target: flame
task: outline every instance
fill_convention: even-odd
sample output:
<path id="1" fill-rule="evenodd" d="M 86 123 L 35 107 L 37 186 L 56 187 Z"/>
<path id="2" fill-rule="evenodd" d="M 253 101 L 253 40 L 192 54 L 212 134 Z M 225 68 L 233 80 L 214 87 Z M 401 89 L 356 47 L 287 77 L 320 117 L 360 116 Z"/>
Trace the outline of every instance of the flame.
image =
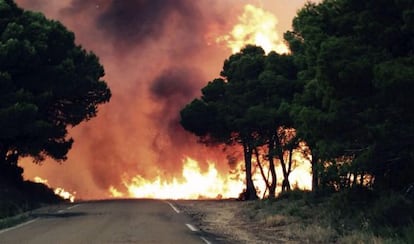
<path id="1" fill-rule="evenodd" d="M 155 180 L 150 181 L 138 175 L 128 180 L 124 179 L 123 183 L 127 190 L 126 194 L 112 186 L 108 189 L 110 197 L 122 197 L 126 196 L 133 198 L 179 199 L 210 199 L 233 198 L 237 198 L 244 188 L 244 173 L 243 162 L 239 162 L 236 168 L 226 175 L 221 175 L 216 168 L 214 163 L 209 162 L 207 171 L 202 172 L 198 162 L 192 158 L 186 157 L 183 163 L 182 180 L 174 178 L 170 181 L 163 180 L 159 175 Z M 293 186 L 302 189 L 311 189 L 310 163 L 301 161 L 292 172 L 289 178 Z M 259 195 L 266 193 L 266 186 L 258 168 L 253 172 L 253 180 Z M 277 168 L 279 179 L 280 182 L 282 177 L 281 167 Z M 263 169 L 267 172 L 268 168 L 265 164 Z M 280 192 L 280 187 L 278 187 L 278 193 Z"/>
<path id="2" fill-rule="evenodd" d="M 61 187 L 58 187 L 54 189 L 54 193 L 57 195 L 58 195 L 64 199 L 71 201 L 69 202 L 74 202 L 75 200 L 75 198 L 76 192 L 72 192 L 72 193 L 67 191 Z M 33 180 L 37 183 L 41 183 L 47 185 L 49 188 L 50 186 L 47 179 L 44 179 L 38 176 L 35 176 Z"/>
<path id="3" fill-rule="evenodd" d="M 175 178 L 168 182 L 163 180 L 158 176 L 154 181 L 149 181 L 138 175 L 128 181 L 124 179 L 124 184 L 127 188 L 130 197 L 139 198 L 176 199 L 194 199 L 217 198 L 228 198 L 237 197 L 243 187 L 243 181 L 234 179 L 229 175 L 225 176 L 221 176 L 213 163 L 209 163 L 207 172 L 202 172 L 198 162 L 188 157 L 184 160 L 184 164 L 182 172 L 182 180 Z M 113 197 L 115 197 L 114 193 L 119 191 L 112 186 L 110 192 Z"/>
<path id="4" fill-rule="evenodd" d="M 124 197 L 124 193 L 123 193 L 118 190 L 113 186 L 110 186 L 109 190 L 111 197 L 120 198 L 120 197 Z"/>
<path id="5" fill-rule="evenodd" d="M 71 193 L 67 191 L 66 191 L 62 188 L 58 187 L 54 189 L 55 194 L 56 194 L 60 196 L 64 199 L 66 199 L 70 201 L 70 202 L 74 202 L 75 200 L 75 196 L 74 194 L 76 193 Z"/>
<path id="6" fill-rule="evenodd" d="M 45 184 L 45 185 L 49 186 L 48 182 L 49 181 L 38 176 L 37 176 L 35 177 L 34 178 L 34 182 L 39 183 Z"/>
<path id="7" fill-rule="evenodd" d="M 278 22 L 277 18 L 273 14 L 262 9 L 249 4 L 244 7 L 244 12 L 238 19 L 239 23 L 235 25 L 229 34 L 221 36 L 216 39 L 216 43 L 226 43 L 229 48 L 231 48 L 233 53 L 239 52 L 242 48 L 248 44 L 253 44 L 262 47 L 267 54 L 271 51 L 275 51 L 278 53 L 287 53 L 289 52 L 288 48 L 280 39 L 276 29 Z"/>

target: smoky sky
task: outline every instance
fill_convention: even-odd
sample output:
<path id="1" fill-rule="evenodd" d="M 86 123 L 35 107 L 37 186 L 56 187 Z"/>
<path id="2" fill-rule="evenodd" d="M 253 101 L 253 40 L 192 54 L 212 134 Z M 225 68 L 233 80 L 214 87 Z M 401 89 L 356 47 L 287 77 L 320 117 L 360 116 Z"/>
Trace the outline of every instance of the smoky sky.
<path id="1" fill-rule="evenodd" d="M 61 168 L 49 159 L 43 168 L 39 169 L 31 164 L 25 164 L 25 173 L 29 178 L 38 175 L 49 179 L 51 184 L 78 191 L 78 197 L 90 198 L 107 197 L 109 187 L 113 186 L 125 192 L 124 182 L 138 175 L 150 180 L 154 179 L 162 172 L 166 172 L 161 177 L 168 179 L 181 176 L 183 160 L 187 156 L 199 160 L 201 168 L 207 166 L 207 160 L 214 159 L 225 174 L 228 165 L 222 152 L 197 144 L 197 139 L 180 126 L 180 110 L 187 104 L 200 95 L 200 89 L 218 75 L 223 61 L 230 54 L 230 50 L 223 50 L 214 45 L 208 45 L 206 37 L 211 27 L 232 26 L 227 21 L 229 15 L 229 2 L 202 0 L 53 0 L 16 0 L 26 6 L 44 12 L 46 16 L 56 18 L 75 33 L 76 41 L 88 50 L 95 52 L 105 68 L 105 78 L 113 94 L 110 102 L 99 107 L 98 116 L 72 129 L 69 134 L 75 141 L 72 150 L 69 152 L 64 174 L 60 174 Z"/>
<path id="2" fill-rule="evenodd" d="M 63 12 L 70 15 L 78 14 L 85 11 L 98 13 L 95 18 L 94 22 L 96 27 L 104 33 L 105 37 L 110 39 L 114 45 L 123 48 L 125 44 L 130 47 L 140 45 L 149 41 L 156 41 L 162 38 L 164 32 L 172 18 L 180 22 L 181 27 L 187 29 L 195 29 L 197 24 L 197 18 L 201 17 L 196 1 L 184 0 L 164 1 L 166 0 L 103 0 L 95 1 L 73 0 L 70 7 L 66 8 Z"/>
<path id="3" fill-rule="evenodd" d="M 195 67 L 185 67 L 171 66 L 161 72 L 151 83 L 149 90 L 152 100 L 157 102 L 159 109 L 151 114 L 152 121 L 158 126 L 156 127 L 160 129 L 153 141 L 152 148 L 156 153 L 158 155 L 166 155 L 166 148 L 160 145 L 160 141 L 168 142 L 171 146 L 176 147 L 179 145 L 184 146 L 188 141 L 188 135 L 181 126 L 180 123 L 179 111 L 193 98 L 197 96 L 199 92 L 199 87 L 196 81 L 202 79 Z M 180 155 L 170 155 L 170 158 L 173 157 L 175 161 L 179 160 Z M 158 161 L 163 164 L 163 159 Z"/>
<path id="4" fill-rule="evenodd" d="M 153 119 L 154 123 L 158 124 L 158 127 L 164 127 L 170 138 L 178 144 L 183 144 L 182 138 L 186 135 L 179 135 L 184 133 L 184 131 L 181 127 L 179 121 L 180 120 L 179 113 L 181 109 L 195 97 L 199 94 L 199 88 L 194 80 L 200 80 L 202 79 L 195 68 L 183 67 L 170 67 L 162 72 L 151 84 L 149 89 L 152 99 L 157 102 L 160 108 L 159 110 L 151 115 Z"/>
<path id="5" fill-rule="evenodd" d="M 194 91 L 197 88 L 192 80 L 195 75 L 195 71 L 190 68 L 184 67 L 170 67 L 162 72 L 159 76 L 155 78 L 150 87 L 150 91 L 155 99 L 168 100 L 172 97 L 184 97 L 186 98 L 194 95 Z"/>

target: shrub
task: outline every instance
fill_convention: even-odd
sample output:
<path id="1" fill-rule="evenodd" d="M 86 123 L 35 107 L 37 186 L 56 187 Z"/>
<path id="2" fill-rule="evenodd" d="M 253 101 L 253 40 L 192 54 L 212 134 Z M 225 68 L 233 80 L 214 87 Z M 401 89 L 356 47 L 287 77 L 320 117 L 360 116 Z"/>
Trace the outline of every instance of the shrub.
<path id="1" fill-rule="evenodd" d="M 370 217 L 372 226 L 379 232 L 383 232 L 385 227 L 389 228 L 391 232 L 395 232 L 397 228 L 401 230 L 413 223 L 414 217 L 414 205 L 412 201 L 404 197 L 400 194 L 395 193 L 391 192 L 391 193 L 381 195 L 381 196 L 373 205 L 369 212 Z"/>

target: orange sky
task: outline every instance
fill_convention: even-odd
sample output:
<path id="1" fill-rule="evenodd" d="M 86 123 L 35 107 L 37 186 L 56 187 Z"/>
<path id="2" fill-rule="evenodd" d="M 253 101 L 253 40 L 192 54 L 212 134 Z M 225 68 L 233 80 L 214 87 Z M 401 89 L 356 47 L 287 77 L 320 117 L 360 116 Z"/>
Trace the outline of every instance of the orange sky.
<path id="1" fill-rule="evenodd" d="M 231 49 L 225 45 L 216 43 L 215 38 L 228 34 L 237 23 L 245 5 L 251 4 L 273 14 L 279 20 L 275 30 L 281 39 L 285 30 L 290 28 L 291 21 L 298 8 L 304 4 L 305 0 L 216 0 L 177 0 L 173 1 L 149 0 L 144 1 L 86 0 L 15 0 L 21 7 L 32 10 L 41 11 L 48 17 L 59 20 L 71 30 L 75 32 L 77 43 L 97 54 L 106 71 L 105 79 L 111 88 L 113 95 L 110 103 L 100 106 L 98 116 L 90 121 L 70 129 L 70 136 L 74 138 L 75 142 L 66 162 L 59 164 L 48 159 L 39 166 L 24 158 L 20 163 L 25 169 L 25 178 L 32 179 L 37 176 L 47 179 L 51 186 L 64 188 L 72 192 L 76 192 L 78 198 L 108 198 L 108 190 L 111 185 L 122 191 L 126 191 L 121 181 L 139 175 L 146 179 L 180 177 L 183 161 L 187 156 L 199 161 L 202 170 L 207 170 L 209 160 L 215 162 L 219 172 L 226 174 L 229 169 L 225 153 L 216 149 L 206 148 L 196 143 L 196 138 L 184 131 L 179 125 L 179 111 L 186 104 L 199 95 L 201 88 L 219 75 L 223 62 L 231 53 Z"/>

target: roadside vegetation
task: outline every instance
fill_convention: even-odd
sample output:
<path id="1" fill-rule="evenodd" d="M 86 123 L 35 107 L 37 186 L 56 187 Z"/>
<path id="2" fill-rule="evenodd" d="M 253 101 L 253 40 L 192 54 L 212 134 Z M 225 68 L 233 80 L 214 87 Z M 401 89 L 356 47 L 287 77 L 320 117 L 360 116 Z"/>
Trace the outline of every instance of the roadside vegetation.
<path id="1" fill-rule="evenodd" d="M 248 208 L 243 210 L 244 215 L 264 228 L 272 229 L 276 235 L 281 234 L 293 241 L 302 241 L 310 243 L 414 243 L 414 204 L 413 200 L 400 193 L 389 193 L 379 194 L 363 188 L 333 193 L 318 194 L 296 190 L 283 194 L 275 199 L 270 199 L 253 202 Z"/>
<path id="2" fill-rule="evenodd" d="M 56 195 L 52 189 L 41 183 L 37 183 L 29 181 L 22 181 L 15 184 L 6 184 L 0 185 L 0 229 L 9 227 L 31 218 L 30 211 L 43 206 L 60 203 L 67 201 Z"/>

